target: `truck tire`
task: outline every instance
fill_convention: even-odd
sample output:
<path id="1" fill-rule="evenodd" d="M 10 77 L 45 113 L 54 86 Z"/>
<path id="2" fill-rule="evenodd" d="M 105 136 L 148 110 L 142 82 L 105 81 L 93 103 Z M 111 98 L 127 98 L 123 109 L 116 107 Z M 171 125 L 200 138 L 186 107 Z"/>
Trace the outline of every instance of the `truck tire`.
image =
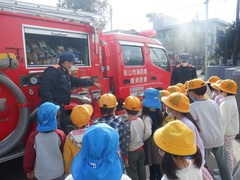
<path id="1" fill-rule="evenodd" d="M 6 154 L 15 148 L 22 140 L 22 139 L 26 132 L 29 125 L 29 107 L 26 106 L 27 102 L 25 95 L 22 92 L 15 83 L 11 81 L 8 77 L 1 73 L 0 74 L 0 83 L 6 86 L 14 95 L 16 99 L 17 99 L 20 106 L 19 107 L 19 118 L 17 126 L 13 132 L 3 140 L 0 143 L 0 156 L 2 156 Z"/>

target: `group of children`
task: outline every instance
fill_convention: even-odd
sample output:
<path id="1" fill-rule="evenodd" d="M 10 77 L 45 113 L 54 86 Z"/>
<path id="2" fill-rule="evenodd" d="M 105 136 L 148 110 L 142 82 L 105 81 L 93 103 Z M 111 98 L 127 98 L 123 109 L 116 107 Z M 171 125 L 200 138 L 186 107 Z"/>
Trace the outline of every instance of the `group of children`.
<path id="1" fill-rule="evenodd" d="M 38 110 L 38 125 L 36 130 L 30 136 L 27 143 L 24 158 L 24 168 L 28 178 L 47 179 L 62 180 L 67 176 L 66 180 L 80 180 L 85 179 L 89 180 L 106 179 L 117 180 L 122 179 L 143 180 L 147 180 L 145 166 L 149 165 L 150 180 L 184 179 L 185 180 L 212 180 L 213 178 L 205 166 L 205 162 L 211 153 L 213 153 L 217 162 L 220 174 L 222 180 L 232 180 L 233 158 L 232 142 L 239 131 L 239 118 L 236 100 L 234 95 L 237 91 L 237 85 L 234 81 L 229 79 L 220 81 L 216 78 L 214 82 L 210 79 L 206 82 L 200 79 L 193 79 L 189 81 L 184 85 L 180 83 L 170 87 L 166 90 L 159 91 L 153 88 L 148 88 L 144 91 L 142 103 L 136 96 L 128 96 L 123 104 L 128 120 L 124 120 L 119 116 L 115 116 L 115 111 L 118 104 L 116 97 L 110 93 L 103 94 L 99 100 L 99 105 L 102 117 L 93 122 L 93 125 L 89 126 L 89 121 L 93 112 L 93 108 L 89 105 L 85 104 L 74 107 L 71 113 L 70 118 L 73 124 L 77 129 L 72 131 L 66 136 L 62 131 L 57 129 L 57 114 L 59 106 L 47 102 L 41 105 Z M 218 92 L 220 92 L 221 98 L 217 97 L 213 100 L 207 97 L 206 92 L 209 85 Z M 221 99 L 219 105 L 215 102 L 217 98 Z M 126 172 L 127 176 L 123 173 Z"/>
<path id="2" fill-rule="evenodd" d="M 218 172 L 220 176 L 214 176 L 215 179 L 232 179 L 234 161 L 233 150 L 233 141 L 239 132 L 239 117 L 237 103 L 234 95 L 237 93 L 237 83 L 230 79 L 222 80 L 219 77 L 213 76 L 206 82 L 201 79 L 193 79 L 185 83 L 187 89 L 187 93 L 174 92 L 166 99 L 173 99 L 170 101 L 166 101 L 163 103 L 168 104 L 167 108 L 167 112 L 186 124 L 195 133 L 195 138 L 199 136 L 199 141 L 195 140 L 197 147 L 201 150 L 203 158 L 203 166 L 211 153 L 214 155 L 219 169 Z M 189 119 L 196 128 L 193 130 L 183 117 L 179 116 L 178 110 L 179 112 L 178 106 L 183 109 L 189 107 L 187 112 L 182 110 L 183 115 Z M 203 179 L 207 179 L 211 178 L 205 168 L 201 168 L 203 177 Z M 211 90 L 212 95 L 207 96 L 207 89 Z M 186 106 L 186 102 L 191 102 L 191 105 Z M 180 97 L 185 98 L 185 100 L 180 100 Z M 166 98 L 162 98 L 163 102 Z M 190 112 L 189 115 L 185 113 Z M 203 142 L 199 144 L 200 140 Z M 178 102 L 178 105 L 174 104 Z"/>

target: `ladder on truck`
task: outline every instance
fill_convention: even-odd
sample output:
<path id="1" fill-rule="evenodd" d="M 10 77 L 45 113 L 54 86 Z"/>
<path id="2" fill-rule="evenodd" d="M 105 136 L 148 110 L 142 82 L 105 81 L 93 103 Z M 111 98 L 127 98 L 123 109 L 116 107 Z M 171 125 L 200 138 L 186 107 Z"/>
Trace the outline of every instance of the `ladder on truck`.
<path id="1" fill-rule="evenodd" d="M 19 13 L 43 17 L 55 19 L 72 22 L 76 22 L 88 24 L 92 24 L 97 25 L 98 22 L 101 21 L 101 16 L 93 13 L 81 11 L 82 10 L 74 10 L 56 7 L 43 5 L 30 3 L 17 1 L 11 0 L 0 0 L 0 11 L 5 11 Z"/>

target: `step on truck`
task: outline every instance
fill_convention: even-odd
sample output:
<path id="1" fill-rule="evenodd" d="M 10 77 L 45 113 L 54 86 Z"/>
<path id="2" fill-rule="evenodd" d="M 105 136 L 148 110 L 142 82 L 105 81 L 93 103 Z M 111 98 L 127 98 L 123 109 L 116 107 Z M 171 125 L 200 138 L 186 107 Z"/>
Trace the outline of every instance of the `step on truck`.
<path id="1" fill-rule="evenodd" d="M 88 103 L 92 105 L 94 109 L 93 120 L 101 116 L 98 104 L 99 97 L 104 93 L 111 92 L 117 97 L 118 103 L 116 114 L 120 115 L 124 114 L 123 103 L 126 97 L 130 95 L 141 97 L 146 88 L 151 87 L 158 89 L 165 89 L 169 86 L 171 73 L 171 68 L 169 59 L 166 51 L 162 45 L 157 39 L 135 35 L 120 33 L 103 33 L 101 25 L 101 17 L 92 13 L 35 4 L 17 1 L 0 0 L 0 20 L 1 24 L 0 39 L 0 162 L 5 162 L 23 155 L 24 151 L 24 146 L 29 135 L 36 127 L 37 121 L 37 117 L 36 113 L 40 102 L 38 91 L 44 69 L 57 63 L 59 54 L 65 51 L 69 51 L 74 53 L 78 61 L 71 73 L 74 76 L 81 78 L 90 78 L 103 85 L 101 89 L 94 87 L 87 87 L 72 89 L 71 103 L 65 107 L 69 115 L 72 109 L 76 104 Z"/>

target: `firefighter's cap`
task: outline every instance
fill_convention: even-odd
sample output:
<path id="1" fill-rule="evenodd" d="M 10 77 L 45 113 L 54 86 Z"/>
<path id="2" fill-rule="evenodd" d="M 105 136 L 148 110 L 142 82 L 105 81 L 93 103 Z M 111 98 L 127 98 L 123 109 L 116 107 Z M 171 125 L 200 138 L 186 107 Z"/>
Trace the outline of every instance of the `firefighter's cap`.
<path id="1" fill-rule="evenodd" d="M 206 86 L 206 83 L 201 79 L 193 79 L 189 81 L 187 89 L 190 90 L 196 89 Z"/>
<path id="2" fill-rule="evenodd" d="M 180 92 L 173 92 L 175 93 L 171 93 L 169 96 L 165 97 L 162 97 L 161 100 L 165 105 L 179 112 L 186 113 L 190 112 L 190 102 L 188 97 L 184 94 Z"/>
<path id="3" fill-rule="evenodd" d="M 78 105 L 73 108 L 71 114 L 70 113 L 70 118 L 73 124 L 74 125 L 79 128 L 87 124 L 88 124 L 88 123 L 93 112 L 93 107 L 89 104 L 84 104 L 82 105 Z"/>
<path id="4" fill-rule="evenodd" d="M 217 76 L 212 76 L 205 82 L 207 83 L 211 84 L 209 83 L 214 83 L 219 80 L 221 79 Z"/>
<path id="5" fill-rule="evenodd" d="M 128 96 L 123 104 L 126 109 L 134 111 L 139 111 L 141 108 L 141 102 L 137 97 L 133 96 Z"/>
<path id="6" fill-rule="evenodd" d="M 180 61 L 184 61 L 182 62 L 187 61 L 189 60 L 189 56 L 188 53 L 182 53 L 180 57 Z"/>
<path id="7" fill-rule="evenodd" d="M 63 53 L 59 55 L 59 62 L 62 63 L 66 61 L 71 62 L 73 62 L 75 65 L 75 63 L 79 63 L 79 62 L 76 58 L 74 54 L 71 52 L 63 52 Z"/>
<path id="8" fill-rule="evenodd" d="M 237 85 L 238 84 L 234 81 L 230 79 L 225 79 L 227 80 L 223 80 L 220 84 L 216 84 L 216 87 L 222 91 L 225 92 L 232 94 L 236 94 L 237 92 L 237 87 L 238 89 Z"/>
<path id="9" fill-rule="evenodd" d="M 164 151 L 174 155 L 177 155 L 186 156 L 195 154 L 197 152 L 197 148 L 194 142 L 195 137 L 194 134 L 190 128 L 182 122 L 178 120 L 176 120 L 166 124 L 165 126 L 156 130 L 153 136 L 155 142 L 158 147 Z"/>
<path id="10" fill-rule="evenodd" d="M 41 132 L 45 132 L 52 131 L 56 129 L 57 129 L 57 121 L 56 116 L 58 111 L 60 107 L 60 106 L 54 104 L 50 102 L 46 102 L 42 104 L 41 104 L 37 111 L 38 119 L 37 131 Z"/>
<path id="11" fill-rule="evenodd" d="M 167 90 L 171 93 L 176 92 L 181 92 L 182 91 L 181 88 L 176 85 L 172 85 L 174 86 L 168 86 Z"/>
<path id="12" fill-rule="evenodd" d="M 104 94 L 100 97 L 99 102 L 99 107 L 108 108 L 114 108 L 118 105 L 117 101 L 116 96 L 110 93 L 105 93 L 107 94 Z"/>

